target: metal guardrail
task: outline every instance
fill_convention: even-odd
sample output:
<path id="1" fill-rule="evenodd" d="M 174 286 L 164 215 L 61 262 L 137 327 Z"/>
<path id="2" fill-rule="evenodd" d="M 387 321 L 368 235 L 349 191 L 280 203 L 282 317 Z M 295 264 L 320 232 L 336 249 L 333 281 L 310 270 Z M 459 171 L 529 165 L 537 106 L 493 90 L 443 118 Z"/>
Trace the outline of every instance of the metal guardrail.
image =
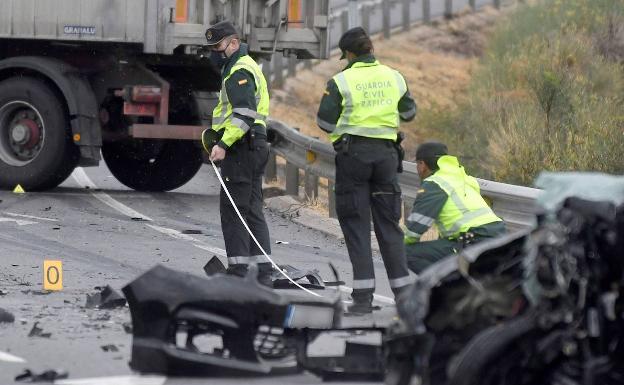
<path id="1" fill-rule="evenodd" d="M 335 216 L 335 197 L 333 191 L 333 187 L 335 179 L 335 169 L 334 162 L 335 152 L 330 144 L 304 135 L 280 121 L 269 120 L 268 135 L 271 146 L 271 155 L 265 176 L 266 180 L 273 180 L 277 177 L 276 156 L 286 159 L 286 192 L 290 195 L 299 196 L 300 176 L 299 170 L 303 170 L 305 174 L 304 191 L 307 198 L 318 198 L 319 178 L 326 178 L 328 182 L 328 191 L 330 216 Z M 534 225 L 537 208 L 535 201 L 541 190 L 532 188 L 501 183 L 482 179 L 478 179 L 482 195 L 486 198 L 497 215 L 503 219 L 511 230 L 526 228 Z M 398 176 L 403 195 L 405 213 L 410 213 L 420 181 L 416 169 L 416 163 L 403 161 L 404 172 Z"/>

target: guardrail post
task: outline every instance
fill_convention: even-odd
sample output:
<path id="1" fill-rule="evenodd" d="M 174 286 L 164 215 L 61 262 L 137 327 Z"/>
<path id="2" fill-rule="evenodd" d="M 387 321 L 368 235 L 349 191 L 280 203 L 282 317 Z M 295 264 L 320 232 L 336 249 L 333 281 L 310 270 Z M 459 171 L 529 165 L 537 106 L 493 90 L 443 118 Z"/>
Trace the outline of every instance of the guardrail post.
<path id="1" fill-rule="evenodd" d="M 431 20 L 431 7 L 430 0 L 423 0 L 422 7 L 423 5 L 423 20 L 425 23 L 429 23 Z"/>
<path id="2" fill-rule="evenodd" d="M 451 19 L 453 16 L 453 0 L 445 0 L 445 6 L 444 17 L 447 19 Z"/>
<path id="3" fill-rule="evenodd" d="M 476 11 L 476 0 L 469 0 L 469 5 L 473 11 Z"/>
<path id="4" fill-rule="evenodd" d="M 336 207 L 335 187 L 335 183 L 333 181 L 329 180 L 328 181 L 328 205 L 329 217 L 333 218 L 337 218 Z"/>
<path id="5" fill-rule="evenodd" d="M 266 79 L 269 90 L 271 89 L 271 61 L 269 60 L 263 60 L 262 63 L 262 71 L 265 78 Z"/>
<path id="6" fill-rule="evenodd" d="M 341 37 L 349 28 L 349 15 L 348 11 L 343 11 L 341 15 Z"/>
<path id="7" fill-rule="evenodd" d="M 273 57 L 273 61 L 272 66 L 274 78 L 274 86 L 277 88 L 281 88 L 284 82 L 283 65 L 283 56 L 280 52 L 272 55 Z"/>
<path id="8" fill-rule="evenodd" d="M 286 166 L 286 194 L 293 196 L 299 196 L 299 169 L 293 164 L 287 161 Z"/>
<path id="9" fill-rule="evenodd" d="M 304 188 L 307 200 L 310 200 L 318 198 L 318 193 L 319 177 L 315 175 L 310 171 L 306 171 L 305 175 Z"/>
<path id="10" fill-rule="evenodd" d="M 363 6 L 362 4 L 362 27 L 366 32 L 370 34 L 370 12 L 372 7 L 368 7 L 370 6 L 364 4 Z"/>
<path id="11" fill-rule="evenodd" d="M 288 77 L 292 77 L 296 76 L 296 68 L 298 60 L 296 57 L 296 55 L 290 55 L 288 58 Z"/>
<path id="12" fill-rule="evenodd" d="M 390 9 L 390 1 L 386 0 L 387 1 L 382 1 L 382 21 L 383 35 L 385 39 L 389 39 L 390 37 L 391 23 L 390 16 L 391 18 Z"/>
<path id="13" fill-rule="evenodd" d="M 276 180 L 277 178 L 277 169 L 276 156 L 274 152 L 270 150 L 268 160 L 266 165 L 265 170 L 264 178 L 265 182 L 271 182 Z"/>
<path id="14" fill-rule="evenodd" d="M 403 31 L 407 31 L 410 29 L 411 25 L 411 14 L 410 16 L 411 9 L 410 4 L 411 0 L 403 0 L 402 3 L 402 23 Z"/>

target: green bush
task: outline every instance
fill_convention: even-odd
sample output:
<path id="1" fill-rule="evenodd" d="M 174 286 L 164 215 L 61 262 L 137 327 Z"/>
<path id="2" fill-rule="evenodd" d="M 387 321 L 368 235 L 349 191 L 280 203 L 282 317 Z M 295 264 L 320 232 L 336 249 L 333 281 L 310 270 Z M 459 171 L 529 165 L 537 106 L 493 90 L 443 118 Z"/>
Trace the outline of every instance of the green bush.
<path id="1" fill-rule="evenodd" d="M 624 173 L 624 161 L 621 154 L 624 147 L 624 72 L 621 60 L 624 56 L 619 50 L 624 47 L 624 0 L 552 0 L 540 2 L 536 5 L 522 7 L 510 16 L 494 34 L 481 66 L 473 78 L 467 99 L 456 111 L 431 112 L 424 115 L 428 126 L 456 152 L 461 155 L 469 171 L 480 176 L 511 183 L 529 184 L 541 170 L 594 170 L 615 173 Z"/>

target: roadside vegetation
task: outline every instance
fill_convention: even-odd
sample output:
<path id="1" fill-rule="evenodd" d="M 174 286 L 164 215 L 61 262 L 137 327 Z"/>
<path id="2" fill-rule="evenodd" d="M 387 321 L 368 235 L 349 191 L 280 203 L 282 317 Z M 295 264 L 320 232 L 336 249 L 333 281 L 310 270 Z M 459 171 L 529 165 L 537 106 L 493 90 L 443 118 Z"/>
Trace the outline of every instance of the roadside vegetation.
<path id="1" fill-rule="evenodd" d="M 624 170 L 622 151 L 624 147 L 624 0 L 542 0 L 518 8 L 499 23 L 489 42 L 464 96 L 459 97 L 457 108 L 432 108 L 421 111 L 418 126 L 422 137 L 439 139 L 449 143 L 452 151 L 460 154 L 469 172 L 485 178 L 511 183 L 529 185 L 541 170 L 592 170 L 623 174 Z"/>

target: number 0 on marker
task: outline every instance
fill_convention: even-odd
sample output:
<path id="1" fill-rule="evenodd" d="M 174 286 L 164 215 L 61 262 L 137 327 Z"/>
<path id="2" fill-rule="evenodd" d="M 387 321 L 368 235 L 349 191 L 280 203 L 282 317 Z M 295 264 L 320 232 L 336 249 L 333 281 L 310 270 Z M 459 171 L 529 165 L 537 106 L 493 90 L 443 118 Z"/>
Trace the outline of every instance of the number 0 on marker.
<path id="1" fill-rule="evenodd" d="M 62 261 L 57 261 L 45 260 L 44 263 L 43 279 L 44 283 L 44 290 L 59 291 L 63 289 L 62 272 Z"/>

